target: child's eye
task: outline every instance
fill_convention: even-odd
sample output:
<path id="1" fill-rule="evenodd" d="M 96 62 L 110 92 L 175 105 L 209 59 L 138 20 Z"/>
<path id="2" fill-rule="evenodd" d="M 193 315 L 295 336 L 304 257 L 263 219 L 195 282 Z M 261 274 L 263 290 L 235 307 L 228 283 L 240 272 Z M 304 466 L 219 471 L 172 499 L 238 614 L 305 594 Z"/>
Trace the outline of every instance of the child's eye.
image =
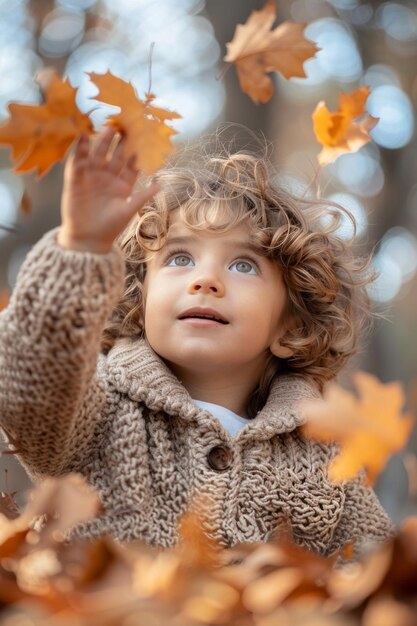
<path id="1" fill-rule="evenodd" d="M 167 266 L 169 266 L 186 267 L 190 265 L 190 261 L 193 266 L 194 264 L 191 258 L 187 255 L 183 253 L 174 254 L 168 259 Z"/>
<path id="2" fill-rule="evenodd" d="M 236 271 L 240 273 L 252 274 L 256 275 L 258 273 L 256 264 L 254 262 L 247 260 L 238 260 L 233 263 L 230 267 L 231 271 Z M 235 270 L 231 269 L 233 268 L 237 268 Z"/>

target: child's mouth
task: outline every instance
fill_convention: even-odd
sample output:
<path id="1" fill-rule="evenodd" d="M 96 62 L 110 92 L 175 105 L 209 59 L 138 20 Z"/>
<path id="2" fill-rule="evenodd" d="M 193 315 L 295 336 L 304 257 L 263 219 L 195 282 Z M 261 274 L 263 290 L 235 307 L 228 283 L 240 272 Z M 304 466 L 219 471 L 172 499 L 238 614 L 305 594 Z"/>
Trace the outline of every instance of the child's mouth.
<path id="1" fill-rule="evenodd" d="M 198 326 L 202 326 L 225 325 L 229 323 L 224 321 L 223 321 L 212 318 L 206 317 L 194 316 L 180 318 L 180 321 L 193 325 Z"/>
<path id="2" fill-rule="evenodd" d="M 211 325 L 216 324 L 225 325 L 229 323 L 224 316 L 216 311 L 212 310 L 196 309 L 191 309 L 186 311 L 178 316 L 179 320 L 198 325 Z"/>

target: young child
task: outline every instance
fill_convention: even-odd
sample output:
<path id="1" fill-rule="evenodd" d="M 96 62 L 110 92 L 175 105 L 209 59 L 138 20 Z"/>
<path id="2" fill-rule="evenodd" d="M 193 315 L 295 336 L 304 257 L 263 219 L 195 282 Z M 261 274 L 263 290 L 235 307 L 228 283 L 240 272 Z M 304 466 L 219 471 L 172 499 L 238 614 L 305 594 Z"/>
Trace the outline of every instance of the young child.
<path id="1" fill-rule="evenodd" d="M 107 533 L 122 541 L 140 538 L 152 545 L 170 547 L 178 542 L 178 518 L 197 501 L 205 531 L 224 547 L 247 541 L 268 541 L 283 521 L 290 522 L 295 541 L 321 554 L 330 554 L 348 542 L 356 541 L 356 552 L 391 535 L 394 529 L 372 490 L 365 487 L 361 478 L 336 485 L 327 478 L 327 465 L 337 448 L 305 439 L 298 429 L 303 420 L 297 403 L 304 398 L 319 395 L 326 381 L 333 379 L 356 348 L 366 302 L 364 268 L 353 258 L 349 246 L 334 235 L 335 223 L 324 227 L 322 217 L 330 212 L 321 203 L 295 198 L 272 183 L 263 160 L 244 153 L 201 158 L 201 162 L 159 171 L 154 184 L 134 194 L 138 171 L 123 156 L 124 141 L 109 128 L 93 148 L 86 136 L 81 139 L 65 169 L 61 227 L 46 234 L 32 249 L 22 267 L 8 308 L 0 315 L 0 421 L 6 435 L 18 450 L 19 458 L 33 480 L 79 471 L 98 492 L 104 509 L 98 517 L 75 527 L 70 536 L 92 538 Z"/>

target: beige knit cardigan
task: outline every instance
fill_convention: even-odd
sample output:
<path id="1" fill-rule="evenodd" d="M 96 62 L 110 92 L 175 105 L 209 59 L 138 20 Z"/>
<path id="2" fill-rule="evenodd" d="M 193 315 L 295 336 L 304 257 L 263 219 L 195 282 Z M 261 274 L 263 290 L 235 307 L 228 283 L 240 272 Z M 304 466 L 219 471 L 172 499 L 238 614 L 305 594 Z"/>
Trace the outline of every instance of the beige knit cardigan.
<path id="1" fill-rule="evenodd" d="M 56 243 L 57 228 L 45 235 L 29 253 L 23 265 L 8 308 L 0 314 L 0 422 L 8 439 L 18 447 L 20 460 L 33 480 L 79 471 L 98 491 L 104 510 L 99 516 L 74 528 L 70 536 L 92 538 L 108 533 L 122 542 L 140 537 L 150 544 L 169 548 L 178 542 L 178 519 L 191 503 L 198 503 L 206 532 L 227 547 L 243 541 L 266 541 L 283 518 L 290 521 L 296 542 L 325 555 L 356 539 L 358 549 L 371 543 L 384 541 L 394 529 L 372 490 L 365 487 L 360 480 L 334 485 L 326 478 L 326 467 L 336 448 L 303 439 L 298 428 L 302 420 L 297 409 L 298 400 L 318 393 L 298 376 L 286 375 L 275 380 L 265 407 L 233 438 L 211 414 L 195 405 L 184 387 L 144 340 L 122 338 L 106 356 L 99 354 L 102 329 L 121 292 L 125 265 L 117 247 L 105 255 L 64 250 Z M 208 464 L 209 451 L 221 444 L 231 455 L 230 467 L 220 472 Z"/>

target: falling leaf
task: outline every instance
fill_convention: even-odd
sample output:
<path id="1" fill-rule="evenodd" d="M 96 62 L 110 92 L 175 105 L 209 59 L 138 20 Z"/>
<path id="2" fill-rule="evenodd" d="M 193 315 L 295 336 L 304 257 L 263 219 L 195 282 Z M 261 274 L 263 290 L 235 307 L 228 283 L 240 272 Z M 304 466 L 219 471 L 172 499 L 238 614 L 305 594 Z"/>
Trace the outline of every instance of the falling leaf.
<path id="1" fill-rule="evenodd" d="M 0 293 L 0 311 L 7 307 L 10 297 L 10 293 L 8 289 L 3 289 Z"/>
<path id="2" fill-rule="evenodd" d="M 126 136 L 125 158 L 134 157 L 136 167 L 147 174 L 152 173 L 162 166 L 167 156 L 172 152 L 174 148 L 171 142 L 171 137 L 177 132 L 165 123 L 166 121 L 181 118 L 179 114 L 151 105 L 155 98 L 154 94 L 146 94 L 143 101 L 138 97 L 132 84 L 108 73 L 102 75 L 91 72 L 89 75 L 94 84 L 99 88 L 99 94 L 93 98 L 113 106 L 120 107 L 121 112 L 110 116 L 108 123 L 115 126 Z"/>
<path id="3" fill-rule="evenodd" d="M 309 421 L 303 427 L 303 431 L 307 436 L 325 441 L 338 441 L 341 445 L 341 452 L 330 462 L 329 475 L 331 479 L 338 481 L 355 477 L 363 467 L 366 471 L 368 484 L 372 484 L 385 465 L 389 457 L 405 445 L 413 425 L 412 416 L 401 414 L 405 399 L 401 385 L 396 382 L 383 385 L 377 378 L 363 372 L 357 372 L 353 377 L 359 392 L 359 398 L 335 384 L 329 385 L 322 398 L 305 400 L 302 405 L 303 414 Z"/>
<path id="4" fill-rule="evenodd" d="M 256 103 L 269 101 L 273 92 L 273 82 L 268 74 L 273 71 L 279 71 L 285 78 L 306 76 L 303 65 L 306 60 L 314 56 L 319 49 L 316 44 L 304 38 L 303 33 L 306 24 L 286 22 L 271 30 L 276 18 L 275 0 L 268 0 L 261 10 L 252 12 L 246 24 L 237 26 L 233 40 L 227 44 L 227 53 L 224 60 L 235 64 L 241 88 Z"/>
<path id="5" fill-rule="evenodd" d="M 31 213 L 32 207 L 32 203 L 29 196 L 25 191 L 22 195 L 20 205 L 21 210 L 24 215 L 28 215 Z"/>
<path id="6" fill-rule="evenodd" d="M 366 114 L 365 104 L 369 94 L 369 87 L 361 87 L 349 94 L 339 94 L 339 109 L 333 113 L 329 111 L 323 101 L 319 102 L 313 114 L 314 131 L 318 141 L 324 147 L 318 156 L 318 160 L 321 166 L 327 165 L 346 152 L 355 152 L 371 140 L 369 133 L 376 125 L 379 119 Z M 361 117 L 360 121 L 353 121 Z"/>
<path id="7" fill-rule="evenodd" d="M 75 102 L 76 90 L 69 84 L 68 80 L 63 80 L 54 72 L 47 70 L 38 76 L 37 81 L 40 85 L 45 102 L 37 105 L 33 104 L 9 103 L 8 108 L 10 115 L 8 120 L 0 126 L 0 144 L 12 146 L 12 159 L 15 163 L 14 171 L 19 173 L 37 169 L 39 177 L 43 176 L 57 161 L 63 160 L 69 147 L 77 137 L 84 133 L 90 134 L 94 131 L 88 115 L 80 112 Z"/>

